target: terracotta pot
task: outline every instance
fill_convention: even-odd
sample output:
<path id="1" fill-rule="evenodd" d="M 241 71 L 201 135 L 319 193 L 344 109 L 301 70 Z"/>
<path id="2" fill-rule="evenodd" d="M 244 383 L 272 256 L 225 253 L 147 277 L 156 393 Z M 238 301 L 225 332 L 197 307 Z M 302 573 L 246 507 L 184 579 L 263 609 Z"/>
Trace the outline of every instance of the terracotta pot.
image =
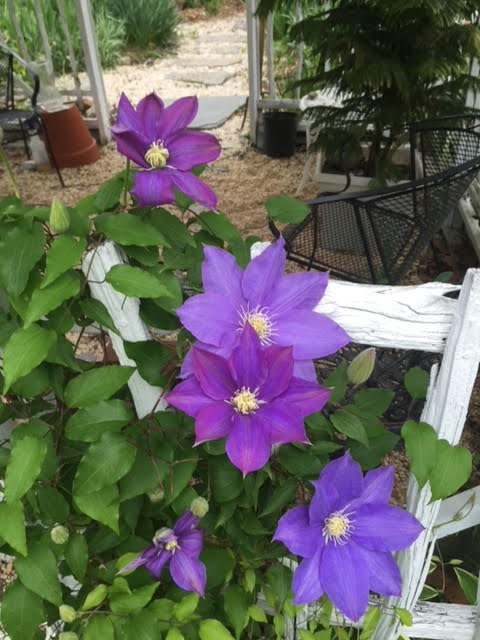
<path id="1" fill-rule="evenodd" d="M 70 167 L 76 167 L 96 162 L 99 158 L 99 150 L 96 142 L 92 137 L 76 105 L 68 104 L 64 110 L 53 112 L 40 112 L 41 117 L 47 136 L 49 150 L 53 155 L 59 168 Z"/>

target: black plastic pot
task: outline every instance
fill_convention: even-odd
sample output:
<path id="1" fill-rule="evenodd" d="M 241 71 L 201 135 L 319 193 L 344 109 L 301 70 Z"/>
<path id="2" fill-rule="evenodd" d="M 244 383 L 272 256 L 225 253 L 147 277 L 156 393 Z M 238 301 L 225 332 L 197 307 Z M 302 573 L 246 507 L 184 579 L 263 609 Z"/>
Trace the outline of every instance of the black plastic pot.
<path id="1" fill-rule="evenodd" d="M 293 155 L 295 151 L 296 141 L 296 118 L 297 114 L 295 112 L 274 111 L 263 114 L 264 124 L 264 151 L 270 157 L 288 157 Z"/>

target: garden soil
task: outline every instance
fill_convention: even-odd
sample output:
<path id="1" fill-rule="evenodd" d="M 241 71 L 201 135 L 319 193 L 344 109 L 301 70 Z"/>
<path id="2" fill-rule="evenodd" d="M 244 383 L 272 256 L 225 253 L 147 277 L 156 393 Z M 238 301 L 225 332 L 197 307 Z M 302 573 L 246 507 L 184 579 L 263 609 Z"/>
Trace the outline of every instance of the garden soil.
<path id="1" fill-rule="evenodd" d="M 134 103 L 153 90 L 162 97 L 175 99 L 187 95 L 209 96 L 216 95 L 248 95 L 246 35 L 244 44 L 240 43 L 234 53 L 241 60 L 229 68 L 235 75 L 217 87 L 183 82 L 176 79 L 185 72 L 184 60 L 200 55 L 231 56 L 214 40 L 222 34 L 238 34 L 232 41 L 232 45 L 245 30 L 245 13 L 233 0 L 227 0 L 219 16 L 207 16 L 203 9 L 182 10 L 178 46 L 167 55 L 136 62 L 134 53 L 124 56 L 122 65 L 105 73 L 105 82 L 109 103 L 115 106 L 122 90 Z M 272 239 L 266 223 L 265 201 L 272 195 L 279 194 L 294 196 L 301 177 L 305 161 L 305 147 L 297 147 L 296 153 L 290 158 L 273 159 L 251 146 L 248 139 L 248 119 L 243 109 L 231 117 L 222 127 L 211 131 L 219 140 L 222 146 L 222 156 L 204 171 L 202 178 L 219 196 L 219 210 L 225 212 L 244 235 L 255 235 L 265 240 Z M 63 190 L 54 171 L 40 172 L 21 169 L 26 157 L 21 149 L 7 150 L 23 199 L 33 205 L 49 205 L 53 196 L 58 196 L 67 205 L 74 205 L 79 199 L 92 193 L 107 179 L 124 168 L 124 159 L 116 151 L 115 144 L 111 143 L 101 149 L 100 160 L 94 164 L 74 169 L 61 169 L 66 186 Z M 461 239 L 459 247 L 449 250 L 441 237 L 436 240 L 442 264 L 436 265 L 427 252 L 406 278 L 409 285 L 433 279 L 441 271 L 452 271 L 451 282 L 461 282 L 466 267 L 478 265 L 473 253 L 465 239 Z M 472 399 L 468 423 L 463 440 L 479 458 L 480 403 L 479 382 Z M 393 452 L 387 461 L 395 464 L 398 476 L 393 499 L 398 504 L 403 504 L 408 473 L 406 459 L 402 452 Z M 93 357 L 102 358 L 103 349 L 96 338 L 90 344 L 87 337 L 80 350 L 93 352 Z M 319 187 L 310 181 L 301 196 L 305 199 L 315 197 Z M 0 169 L 0 197 L 9 193 L 9 184 L 5 175 Z M 480 474 L 476 471 L 471 485 L 480 484 Z M 5 570 L 8 576 L 12 568 L 8 564 Z M 116 111 L 112 106 L 112 122 Z M 0 583 L 2 569 L 0 564 Z"/>

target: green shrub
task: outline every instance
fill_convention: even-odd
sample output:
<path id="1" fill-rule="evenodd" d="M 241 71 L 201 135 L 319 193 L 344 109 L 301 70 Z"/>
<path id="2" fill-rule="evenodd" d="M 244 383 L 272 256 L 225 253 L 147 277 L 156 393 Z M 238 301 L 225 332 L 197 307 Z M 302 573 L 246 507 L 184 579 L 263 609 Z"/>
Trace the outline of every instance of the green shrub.
<path id="1" fill-rule="evenodd" d="M 223 0 L 185 0 L 182 8 L 195 8 L 204 7 L 207 13 L 213 15 L 217 14 L 221 8 L 223 4 Z"/>
<path id="2" fill-rule="evenodd" d="M 124 20 L 126 31 L 126 37 L 129 44 L 143 48 L 153 44 L 158 47 L 167 47 L 175 41 L 178 16 L 175 0 L 107 0 L 108 11 L 114 16 Z"/>

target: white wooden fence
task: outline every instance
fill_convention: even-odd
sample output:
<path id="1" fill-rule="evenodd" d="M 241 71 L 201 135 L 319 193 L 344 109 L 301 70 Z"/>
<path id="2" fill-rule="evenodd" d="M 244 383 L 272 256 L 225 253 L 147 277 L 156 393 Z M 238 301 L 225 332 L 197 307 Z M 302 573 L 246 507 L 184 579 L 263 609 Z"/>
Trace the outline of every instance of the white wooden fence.
<path id="1" fill-rule="evenodd" d="M 443 352 L 442 366 L 432 368 L 427 398 L 421 419 L 433 425 L 440 437 L 455 445 L 461 436 L 480 359 L 480 269 L 469 269 L 462 286 L 437 283 L 414 286 L 361 285 L 331 280 L 324 297 L 316 310 L 329 316 L 341 325 L 355 342 L 373 346 Z M 435 539 L 480 523 L 480 503 L 470 498 L 480 496 L 480 488 L 463 493 L 443 501 L 429 504 L 430 492 L 428 485 L 419 492 L 415 479 L 411 475 L 408 489 L 407 508 L 425 525 L 425 531 L 411 548 L 397 555 L 403 579 L 403 592 L 401 598 L 388 598 L 383 601 L 383 616 L 372 640 L 395 640 L 401 632 L 413 638 L 428 638 L 432 640 L 472 640 L 480 638 L 478 607 L 422 602 L 417 602 L 427 575 Z M 84 270 L 95 283 L 90 292 L 108 308 L 122 338 L 132 341 L 145 339 L 150 334 L 138 316 L 138 303 L 126 305 L 124 296 L 113 291 L 107 283 L 99 284 L 111 267 L 124 261 L 114 243 L 107 242 L 84 259 Z M 152 401 L 162 400 L 162 389 L 153 388 L 138 377 L 129 384 L 140 417 L 152 409 Z M 392 617 L 393 606 L 409 609 L 413 614 L 413 627 L 402 629 L 400 623 Z M 305 607 L 303 614 L 297 617 L 296 626 L 301 629 L 315 612 L 315 607 Z M 126 357 L 116 335 L 108 331 L 121 363 L 127 363 Z M 450 522 L 469 500 L 471 504 L 466 518 Z M 461 289 L 458 301 L 444 295 L 457 289 Z M 288 640 L 294 639 L 294 626 L 290 623 L 286 628 Z M 254 255 L 264 249 L 264 243 L 253 246 Z"/>

